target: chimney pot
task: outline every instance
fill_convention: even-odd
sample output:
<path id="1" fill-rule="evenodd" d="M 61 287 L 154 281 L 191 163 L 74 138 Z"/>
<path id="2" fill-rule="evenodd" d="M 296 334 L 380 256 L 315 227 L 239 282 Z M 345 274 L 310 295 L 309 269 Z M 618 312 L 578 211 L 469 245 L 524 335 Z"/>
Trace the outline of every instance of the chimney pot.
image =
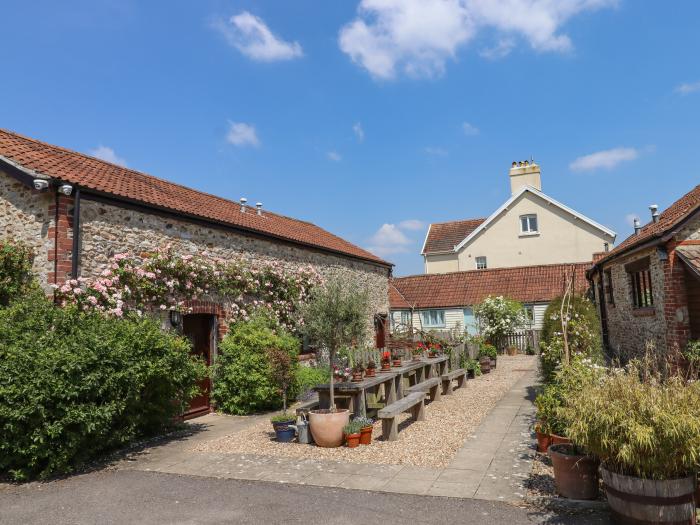
<path id="1" fill-rule="evenodd" d="M 263 204 L 261 202 L 257 202 L 256 205 L 257 215 L 262 215 L 262 208 Z"/>
<path id="2" fill-rule="evenodd" d="M 658 222 L 659 217 L 658 206 L 659 205 L 653 204 L 649 206 L 651 213 L 652 220 L 654 223 Z"/>
<path id="3" fill-rule="evenodd" d="M 639 218 L 635 217 L 633 221 L 633 223 L 635 235 L 638 235 L 641 229 Z"/>
<path id="4" fill-rule="evenodd" d="M 245 197 L 241 197 L 240 200 L 240 206 L 241 204 L 240 211 L 241 213 L 245 213 L 246 209 L 245 208 L 246 202 L 247 204 L 247 200 Z"/>

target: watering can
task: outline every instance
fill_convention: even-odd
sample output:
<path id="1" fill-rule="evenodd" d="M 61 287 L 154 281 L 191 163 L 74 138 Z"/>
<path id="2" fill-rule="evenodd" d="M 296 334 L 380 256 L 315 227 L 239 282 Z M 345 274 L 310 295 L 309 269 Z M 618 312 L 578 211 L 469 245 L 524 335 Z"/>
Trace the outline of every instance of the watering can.
<path id="1" fill-rule="evenodd" d="M 309 423 L 301 414 L 297 420 L 296 425 L 290 425 L 290 428 L 295 428 L 297 435 L 297 439 L 298 443 L 303 444 L 309 444 L 313 442 L 313 439 L 310 432 Z"/>

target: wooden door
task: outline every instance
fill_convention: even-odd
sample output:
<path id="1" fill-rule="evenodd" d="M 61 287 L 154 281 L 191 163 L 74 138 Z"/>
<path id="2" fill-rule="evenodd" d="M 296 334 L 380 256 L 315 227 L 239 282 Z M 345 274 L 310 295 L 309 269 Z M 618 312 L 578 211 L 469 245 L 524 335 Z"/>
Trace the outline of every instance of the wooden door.
<path id="1" fill-rule="evenodd" d="M 212 351 L 212 339 L 214 331 L 215 321 L 215 317 L 207 314 L 197 314 L 183 316 L 183 333 L 192 343 L 192 354 L 201 357 L 208 366 L 211 365 Z M 184 415 L 185 418 L 193 418 L 210 412 L 210 396 L 211 382 L 208 376 L 199 382 L 200 393 L 192 399 L 189 406 Z"/>
<path id="2" fill-rule="evenodd" d="M 386 337 L 388 320 L 388 316 L 385 314 L 376 314 L 374 318 L 375 332 L 375 347 L 379 349 L 385 348 L 386 344 Z"/>

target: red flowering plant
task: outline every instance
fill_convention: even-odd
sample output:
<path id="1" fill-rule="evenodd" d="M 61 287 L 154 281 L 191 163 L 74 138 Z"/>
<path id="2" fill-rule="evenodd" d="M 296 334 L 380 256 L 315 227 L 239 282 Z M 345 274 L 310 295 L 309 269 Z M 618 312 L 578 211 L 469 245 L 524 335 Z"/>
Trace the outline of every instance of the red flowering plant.
<path id="1" fill-rule="evenodd" d="M 391 361 L 391 355 L 390 351 L 384 351 L 383 353 L 382 351 L 381 362 L 382 363 L 390 363 Z"/>
<path id="2" fill-rule="evenodd" d="M 423 355 L 427 348 L 425 344 L 423 342 L 419 342 L 412 350 L 412 354 L 415 356 L 419 356 Z"/>

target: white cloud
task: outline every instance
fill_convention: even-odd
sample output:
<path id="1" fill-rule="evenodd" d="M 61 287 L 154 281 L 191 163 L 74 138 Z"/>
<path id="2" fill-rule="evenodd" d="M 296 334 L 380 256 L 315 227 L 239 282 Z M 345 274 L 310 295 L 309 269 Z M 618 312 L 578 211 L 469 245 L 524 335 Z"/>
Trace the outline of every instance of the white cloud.
<path id="1" fill-rule="evenodd" d="M 125 159 L 118 156 L 112 148 L 103 145 L 99 145 L 98 147 L 89 151 L 88 154 L 92 156 L 110 163 L 118 165 L 124 167 L 128 167 Z"/>
<path id="2" fill-rule="evenodd" d="M 408 247 L 415 242 L 409 238 L 394 224 L 385 223 L 379 229 L 369 240 L 370 244 L 368 249 L 377 255 L 382 256 L 398 253 L 404 253 L 408 252 Z"/>
<path id="3" fill-rule="evenodd" d="M 246 123 L 229 121 L 229 130 L 226 136 L 226 141 L 234 146 L 241 147 L 251 146 L 258 147 L 260 143 L 254 126 Z"/>
<path id="4" fill-rule="evenodd" d="M 683 83 L 676 87 L 675 92 L 685 95 L 698 91 L 700 91 L 700 81 L 696 82 L 690 83 Z"/>
<path id="5" fill-rule="evenodd" d="M 355 134 L 359 142 L 363 142 L 365 137 L 364 130 L 360 122 L 358 122 L 353 125 L 353 131 Z"/>
<path id="6" fill-rule="evenodd" d="M 303 56 L 302 46 L 297 42 L 288 42 L 281 39 L 272 32 L 262 19 L 246 11 L 244 11 L 230 18 L 228 22 L 218 19 L 214 22 L 213 27 L 221 33 L 230 45 L 249 58 L 258 61 L 269 62 L 294 59 Z"/>
<path id="7" fill-rule="evenodd" d="M 340 162 L 342 160 L 342 156 L 338 153 L 335 151 L 331 151 L 327 152 L 327 158 L 332 161 L 336 162 Z"/>
<path id="8" fill-rule="evenodd" d="M 509 54 L 516 45 L 515 40 L 511 38 L 502 38 L 492 47 L 483 49 L 479 52 L 480 56 L 489 60 L 495 60 L 503 58 Z"/>
<path id="9" fill-rule="evenodd" d="M 474 136 L 479 134 L 480 130 L 475 126 L 465 121 L 462 125 L 463 132 L 467 135 L 470 136 Z"/>
<path id="10" fill-rule="evenodd" d="M 639 151 L 634 148 L 619 147 L 611 149 L 597 152 L 576 158 L 568 167 L 573 171 L 588 171 L 598 169 L 612 169 L 623 162 L 635 160 L 639 155 Z"/>
<path id="11" fill-rule="evenodd" d="M 568 36 L 560 32 L 562 26 L 571 18 L 583 12 L 617 5 L 618 0 L 361 0 L 356 17 L 341 29 L 339 35 L 339 48 L 375 77 L 389 80 L 401 74 L 412 76 L 438 76 L 444 72 L 447 60 L 455 58 L 459 49 L 475 38 L 481 30 L 492 30 L 502 42 L 490 53 L 494 57 L 507 52 L 515 45 L 514 37 L 524 38 L 533 49 L 541 52 L 548 51 L 565 52 L 571 50 L 572 45 Z"/>
<path id="12" fill-rule="evenodd" d="M 444 157 L 448 155 L 448 151 L 442 148 L 438 147 L 424 147 L 424 152 L 429 155 L 435 156 Z"/>
<path id="13" fill-rule="evenodd" d="M 399 222 L 399 228 L 406 230 L 410 230 L 415 231 L 423 229 L 425 225 L 422 221 L 415 219 L 410 219 Z"/>

